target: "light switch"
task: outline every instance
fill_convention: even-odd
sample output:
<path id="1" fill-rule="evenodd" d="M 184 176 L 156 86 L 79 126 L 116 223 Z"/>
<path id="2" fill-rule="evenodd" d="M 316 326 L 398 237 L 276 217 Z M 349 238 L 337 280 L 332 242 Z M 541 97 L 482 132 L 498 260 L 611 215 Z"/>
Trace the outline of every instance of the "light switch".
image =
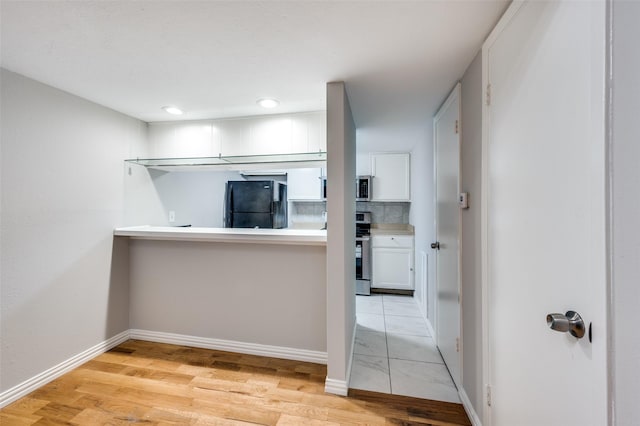
<path id="1" fill-rule="evenodd" d="M 460 193 L 459 198 L 459 204 L 460 208 L 465 209 L 469 208 L 468 199 L 468 193 L 466 192 L 462 192 L 464 193 Z"/>

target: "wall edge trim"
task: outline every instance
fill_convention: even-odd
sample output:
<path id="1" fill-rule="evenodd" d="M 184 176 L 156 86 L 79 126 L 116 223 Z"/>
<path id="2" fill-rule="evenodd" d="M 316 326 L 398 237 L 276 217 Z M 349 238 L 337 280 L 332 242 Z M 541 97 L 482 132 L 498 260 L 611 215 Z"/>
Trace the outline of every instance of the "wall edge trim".
<path id="1" fill-rule="evenodd" d="M 482 426 L 481 421 L 472 404 L 468 396 L 463 388 L 460 388 L 458 392 L 460 398 L 464 409 L 468 416 L 471 422 L 472 426 Z"/>
<path id="2" fill-rule="evenodd" d="M 325 352 L 285 347 L 227 340 L 170 333 L 136 329 L 130 329 L 130 339 L 144 340 L 153 342 L 173 344 L 194 347 L 269 357 L 270 357 L 323 364 L 327 364 L 327 353 Z"/>
<path id="3" fill-rule="evenodd" d="M 99 343 L 80 353 L 40 373 L 5 391 L 0 394 L 0 408 L 4 407 L 28 394 L 88 361 L 122 343 L 129 340 L 129 329 L 122 332 L 104 341 Z"/>
<path id="4" fill-rule="evenodd" d="M 339 380 L 327 378 L 325 381 L 325 392 L 337 395 L 347 396 L 348 392 L 348 384 L 346 380 Z"/>

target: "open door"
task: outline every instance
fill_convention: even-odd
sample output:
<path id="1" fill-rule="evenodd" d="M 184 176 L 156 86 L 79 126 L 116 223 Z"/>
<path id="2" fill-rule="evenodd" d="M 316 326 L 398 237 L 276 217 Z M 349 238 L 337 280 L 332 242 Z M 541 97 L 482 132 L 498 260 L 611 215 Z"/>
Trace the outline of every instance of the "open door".
<path id="1" fill-rule="evenodd" d="M 431 246 L 436 252 L 436 309 L 435 340 L 454 381 L 459 388 L 461 383 L 461 335 L 460 286 L 460 238 L 461 220 L 458 199 L 460 188 L 460 85 L 458 83 L 434 118 L 435 175 L 436 187 L 436 242 Z"/>
<path id="2" fill-rule="evenodd" d="M 598 426 L 607 425 L 607 363 L 605 193 L 605 1 L 513 2 L 483 47 L 485 90 L 483 160 L 483 252 L 486 329 L 486 402 L 489 407 L 483 425 L 504 426 L 574 425 Z M 578 330 L 579 322 L 569 311 L 578 312 L 584 324 L 584 335 Z"/>

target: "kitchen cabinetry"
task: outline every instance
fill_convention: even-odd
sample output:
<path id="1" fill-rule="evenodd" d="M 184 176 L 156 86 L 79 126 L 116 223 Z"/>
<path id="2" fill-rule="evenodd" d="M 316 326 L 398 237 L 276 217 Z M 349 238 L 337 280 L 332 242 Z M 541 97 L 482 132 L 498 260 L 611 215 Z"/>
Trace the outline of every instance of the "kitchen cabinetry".
<path id="1" fill-rule="evenodd" d="M 410 153 L 373 153 L 371 156 L 371 174 L 373 178 L 372 186 L 373 192 L 372 201 L 388 201 L 409 202 L 411 197 L 410 182 L 411 173 L 410 170 Z"/>
<path id="2" fill-rule="evenodd" d="M 372 287 L 376 288 L 406 290 L 414 290 L 414 237 L 407 235 L 386 235 L 382 236 L 372 235 Z"/>
<path id="3" fill-rule="evenodd" d="M 288 199 L 292 201 L 322 201 L 321 194 L 321 178 L 323 175 L 323 169 L 319 168 L 302 168 L 298 169 L 292 169 L 288 170 L 287 183 L 288 187 L 287 191 Z"/>
<path id="4" fill-rule="evenodd" d="M 210 120 L 154 123 L 149 123 L 150 158 L 174 158 L 264 155 L 321 152 L 326 152 L 326 112 L 315 112 Z"/>
<path id="5" fill-rule="evenodd" d="M 173 122 L 151 123 L 149 126 L 149 158 L 176 158 L 207 157 L 218 156 L 220 149 L 220 140 L 219 135 L 213 135 L 212 130 L 211 121 L 191 121 L 187 122 Z"/>

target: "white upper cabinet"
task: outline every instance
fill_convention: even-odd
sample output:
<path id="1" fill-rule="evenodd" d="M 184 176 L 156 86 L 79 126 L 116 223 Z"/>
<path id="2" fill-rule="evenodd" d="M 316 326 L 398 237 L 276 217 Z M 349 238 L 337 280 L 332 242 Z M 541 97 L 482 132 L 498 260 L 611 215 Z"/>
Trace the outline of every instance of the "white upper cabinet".
<path id="1" fill-rule="evenodd" d="M 218 120 L 212 123 L 213 133 L 219 138 L 220 144 L 220 150 L 215 156 L 221 154 L 227 156 L 232 156 L 251 155 L 250 142 L 250 128 L 246 126 L 243 120 L 233 119 L 227 120 Z"/>
<path id="2" fill-rule="evenodd" d="M 322 112 L 321 114 L 315 113 L 306 114 L 306 120 L 308 128 L 308 141 L 307 152 L 326 152 L 327 146 L 326 127 L 326 113 Z"/>
<path id="3" fill-rule="evenodd" d="M 326 112 L 321 111 L 305 113 L 285 114 L 216 120 L 150 123 L 149 130 L 150 152 L 153 158 L 176 158 L 257 155 L 302 153 L 326 151 Z"/>
<path id="4" fill-rule="evenodd" d="M 188 122 L 174 122 L 152 123 L 149 126 L 149 156 L 153 158 L 176 158 L 217 156 L 220 151 L 220 147 L 219 138 L 213 136 L 211 121 L 190 121 Z"/>
<path id="5" fill-rule="evenodd" d="M 371 174 L 373 178 L 372 186 L 373 192 L 372 201 L 396 201 L 409 202 L 411 197 L 410 178 L 411 174 L 410 169 L 410 153 L 373 153 L 371 156 Z"/>
<path id="6" fill-rule="evenodd" d="M 297 200 L 318 201 L 322 200 L 321 189 L 321 178 L 323 174 L 323 169 L 319 168 L 299 168 L 297 169 L 289 169 L 287 179 L 287 196 L 289 200 Z"/>

